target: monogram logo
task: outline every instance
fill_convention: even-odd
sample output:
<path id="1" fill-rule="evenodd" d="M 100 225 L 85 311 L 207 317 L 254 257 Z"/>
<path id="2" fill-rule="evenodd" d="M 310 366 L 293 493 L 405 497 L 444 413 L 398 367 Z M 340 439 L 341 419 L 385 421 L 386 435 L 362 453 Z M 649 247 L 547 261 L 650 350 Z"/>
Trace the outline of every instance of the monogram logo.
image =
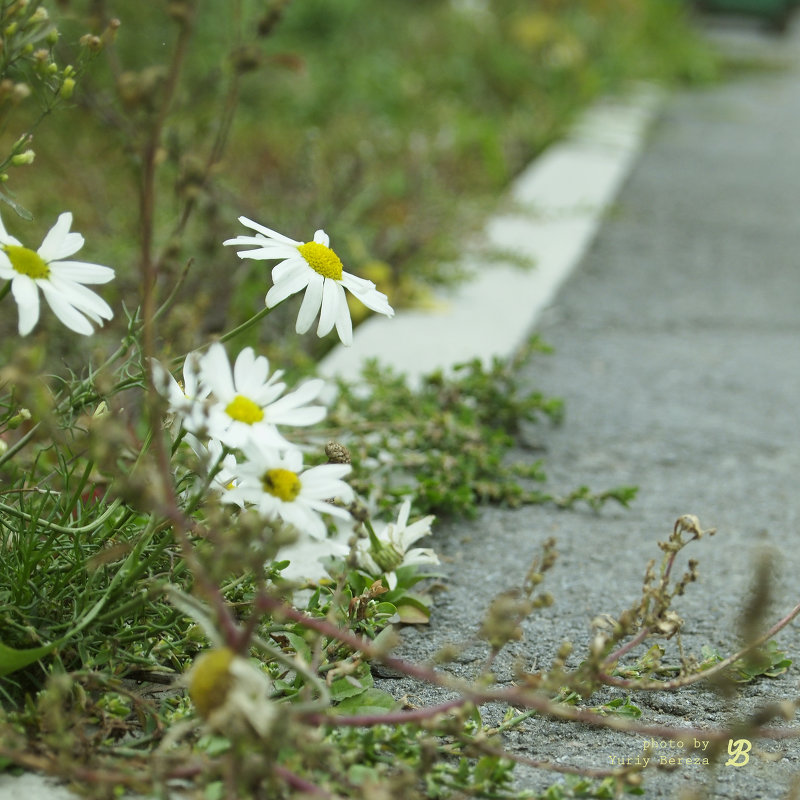
<path id="1" fill-rule="evenodd" d="M 750 741 L 746 739 L 731 740 L 728 743 L 728 753 L 732 757 L 725 762 L 725 766 L 733 766 L 737 767 L 746 765 L 749 760 L 749 752 L 752 746 Z"/>

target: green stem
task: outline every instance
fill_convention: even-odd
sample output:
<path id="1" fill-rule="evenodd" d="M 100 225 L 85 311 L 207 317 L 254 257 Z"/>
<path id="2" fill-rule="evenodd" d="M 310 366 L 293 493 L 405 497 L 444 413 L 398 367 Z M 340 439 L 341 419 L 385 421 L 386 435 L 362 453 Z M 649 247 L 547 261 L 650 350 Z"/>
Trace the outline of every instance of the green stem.
<path id="1" fill-rule="evenodd" d="M 121 504 L 120 499 L 115 499 L 109 506 L 104 513 L 88 525 L 77 527 L 68 527 L 50 522 L 36 517 L 11 506 L 0 503 L 0 511 L 4 512 L 27 522 L 33 522 L 37 525 L 57 533 L 72 534 L 89 533 L 98 529 L 118 509 Z"/>
<path id="2" fill-rule="evenodd" d="M 29 431 L 24 435 L 1 456 L 0 457 L 0 466 L 11 460 L 33 437 L 34 434 L 39 427 L 40 423 L 37 423 L 33 425 Z"/>
<path id="3" fill-rule="evenodd" d="M 91 472 L 94 467 L 94 461 L 88 460 L 77 486 L 68 500 L 64 508 L 64 511 L 60 520 L 60 524 L 64 525 L 67 521 L 75 508 L 79 499 L 80 498 L 89 479 Z"/>
<path id="4" fill-rule="evenodd" d="M 248 320 L 232 330 L 220 337 L 220 341 L 224 343 L 234 338 L 251 327 L 269 314 L 273 309 L 279 307 L 280 303 L 270 308 L 265 306 L 265 308 L 258 312 Z"/>
<path id="5" fill-rule="evenodd" d="M 0 291 L 0 301 L 10 292 L 12 283 L 10 279 L 6 284 Z"/>

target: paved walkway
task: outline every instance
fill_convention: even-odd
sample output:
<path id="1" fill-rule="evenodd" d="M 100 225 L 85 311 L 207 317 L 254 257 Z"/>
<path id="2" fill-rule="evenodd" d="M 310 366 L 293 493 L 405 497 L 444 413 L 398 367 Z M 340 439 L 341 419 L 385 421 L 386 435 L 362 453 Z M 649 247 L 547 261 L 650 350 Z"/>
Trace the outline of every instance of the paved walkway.
<path id="1" fill-rule="evenodd" d="M 753 72 L 723 86 L 673 95 L 652 128 L 645 150 L 587 256 L 538 322 L 537 329 L 555 349 L 555 356 L 534 358 L 524 369 L 526 382 L 565 399 L 568 419 L 560 429 L 531 428 L 527 437 L 539 450 L 517 454 L 525 459 L 545 456 L 551 487 L 565 492 L 584 483 L 596 489 L 638 483 L 641 493 L 630 511 L 608 507 L 600 513 L 535 508 L 484 511 L 475 522 L 441 525 L 435 536 L 448 561 L 448 590 L 439 595 L 431 627 L 404 631 L 404 653 L 417 658 L 434 653 L 444 642 L 469 642 L 491 597 L 524 579 L 527 563 L 545 537 L 556 536 L 560 559 L 545 581 L 557 602 L 526 624 L 526 640 L 510 649 L 526 666 L 547 664 L 565 637 L 577 644 L 573 667 L 590 638 L 590 620 L 600 613 L 617 614 L 638 599 L 646 561 L 661 558 L 655 542 L 666 538 L 678 516 L 691 512 L 719 533 L 689 548 L 688 556 L 699 559 L 700 580 L 676 604 L 686 622 L 684 644 L 691 653 L 708 644 L 727 654 L 736 644 L 736 622 L 749 596 L 755 564 L 763 551 L 772 555 L 768 625 L 796 605 L 800 554 L 800 174 L 800 38 L 797 31 L 782 47 L 795 65 L 783 71 Z M 795 662 L 787 674 L 747 685 L 738 698 L 724 698 L 703 685 L 674 693 L 635 694 L 645 723 L 715 727 L 774 701 L 797 698 L 800 669 L 800 631 L 796 623 L 776 638 Z M 647 774 L 647 798 L 672 798 L 700 783 L 703 797 L 782 799 L 800 776 L 800 740 L 757 743 L 775 761 L 755 754 L 744 767 L 721 766 L 715 774 L 696 766 Z M 599 768 L 610 766 L 610 758 L 641 755 L 641 738 L 533 719 L 506 740 L 508 746 L 528 756 Z M 434 703 L 437 694 L 400 679 L 385 684 L 419 704 Z M 451 669 L 470 676 L 486 652 L 478 645 L 467 649 Z M 517 788 L 542 790 L 555 776 L 520 769 Z M 511 657 L 496 666 L 501 679 L 512 680 Z M 497 719 L 498 710 L 486 708 L 485 720 Z M 735 47 L 752 47 L 747 35 Z"/>

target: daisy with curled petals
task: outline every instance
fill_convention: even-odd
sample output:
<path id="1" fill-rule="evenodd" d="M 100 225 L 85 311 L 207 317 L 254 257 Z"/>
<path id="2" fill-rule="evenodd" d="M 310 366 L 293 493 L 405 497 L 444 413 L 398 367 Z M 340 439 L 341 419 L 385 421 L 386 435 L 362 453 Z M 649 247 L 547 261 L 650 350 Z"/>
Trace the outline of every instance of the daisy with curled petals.
<path id="1" fill-rule="evenodd" d="M 179 383 L 167 369 L 156 358 L 150 361 L 154 389 L 165 398 L 168 404 L 168 413 L 174 416 L 176 425 L 181 424 L 185 430 L 195 432 L 202 430 L 204 425 L 204 413 L 203 402 L 209 393 L 208 389 L 200 385 L 199 376 L 200 353 L 196 351 L 188 354 L 184 360 L 183 373 L 183 384 Z"/>
<path id="2" fill-rule="evenodd" d="M 272 270 L 273 285 L 266 296 L 265 304 L 270 309 L 293 294 L 305 290 L 296 325 L 296 332 L 302 334 L 309 330 L 319 313 L 318 336 L 325 336 L 335 327 L 342 343 L 348 346 L 352 344 L 352 324 L 344 290 L 346 288 L 367 307 L 391 318 L 394 312 L 385 295 L 377 291 L 374 283 L 345 272 L 341 260 L 329 245 L 329 238 L 323 230 L 317 230 L 312 241 L 304 243 L 290 239 L 245 217 L 238 217 L 241 223 L 257 232 L 255 236 L 245 235 L 224 241 L 224 245 L 251 245 L 254 249 L 238 252 L 239 257 L 260 260 L 281 260 Z"/>
<path id="3" fill-rule="evenodd" d="M 358 565 L 375 577 L 385 575 L 389 589 L 393 590 L 397 585 L 397 576 L 395 571 L 398 567 L 419 564 L 440 564 L 439 559 L 431 548 L 408 548 L 419 539 L 431 533 L 431 525 L 436 517 L 429 515 L 408 526 L 411 501 L 406 499 L 401 506 L 397 521 L 390 523 L 377 533 L 368 527 L 369 538 L 357 541 L 355 554 Z"/>
<path id="4" fill-rule="evenodd" d="M 351 518 L 347 510 L 328 501 L 333 497 L 349 504 L 354 498 L 354 491 L 342 479 L 351 469 L 350 464 L 325 464 L 303 470 L 302 454 L 294 449 L 281 456 L 278 452 L 252 447 L 244 448 L 246 459 L 238 465 L 238 484 L 221 496 L 223 502 L 252 504 L 262 516 L 268 519 L 278 518 L 314 538 L 321 539 L 326 538 L 326 527 L 320 515 L 324 513 L 346 519 Z"/>
<path id="5" fill-rule="evenodd" d="M 78 232 L 70 232 L 73 214 L 66 212 L 61 214 L 36 251 L 26 248 L 14 237 L 8 234 L 0 219 L 0 279 L 10 280 L 10 289 L 18 306 L 19 315 L 18 330 L 21 337 L 30 333 L 38 321 L 40 312 L 39 289 L 60 321 L 71 330 L 84 335 L 92 335 L 93 328 L 89 320 L 99 325 L 113 317 L 113 312 L 106 302 L 82 284 L 102 284 L 114 279 L 114 270 L 106 266 L 69 260 L 65 261 L 83 246 L 85 240 Z"/>
<path id="6" fill-rule="evenodd" d="M 223 445 L 218 441 L 211 438 L 205 446 L 194 434 L 187 433 L 184 439 L 197 457 L 203 469 L 214 472 L 210 487 L 220 492 L 228 491 L 236 486 L 238 472 L 236 456 L 230 452 L 225 452 Z"/>
<path id="7" fill-rule="evenodd" d="M 214 343 L 200 361 L 201 384 L 212 393 L 212 401 L 207 410 L 206 428 L 209 435 L 232 448 L 242 448 L 250 442 L 267 448 L 288 449 L 293 446 L 276 430 L 278 425 L 305 426 L 317 423 L 327 414 L 324 406 L 308 404 L 318 396 L 324 387 L 324 380 L 314 379 L 306 382 L 295 391 L 281 397 L 287 385 L 278 381 L 284 372 L 278 370 L 270 377 L 268 359 L 263 356 L 256 356 L 252 348 L 248 347 L 239 352 L 232 369 L 222 343 Z"/>

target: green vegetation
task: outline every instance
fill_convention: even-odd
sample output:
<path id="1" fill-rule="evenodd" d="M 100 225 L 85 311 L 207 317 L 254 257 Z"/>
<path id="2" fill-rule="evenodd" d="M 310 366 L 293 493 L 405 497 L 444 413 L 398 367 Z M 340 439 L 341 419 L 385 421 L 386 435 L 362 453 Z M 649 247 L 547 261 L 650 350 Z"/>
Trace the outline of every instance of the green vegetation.
<path id="1" fill-rule="evenodd" d="M 268 273 L 264 265 L 240 261 L 232 251 L 220 253 L 219 242 L 235 234 L 241 213 L 300 240 L 322 226 L 333 236 L 347 269 L 378 282 L 396 307 L 424 302 L 428 286 L 458 278 L 457 256 L 510 178 L 562 132 L 579 110 L 600 93 L 624 91 L 630 80 L 699 81 L 715 75 L 715 61 L 686 25 L 681 4 L 666 0 L 616 2 L 555 0 L 523 8 L 509 0 L 489 4 L 434 0 L 404 3 L 335 0 L 140 3 L 134 0 L 72 1 L 56 14 L 61 32 L 58 50 L 64 62 L 76 61 L 78 40 L 88 25 L 105 48 L 75 92 L 72 107 L 35 129 L 36 163 L 21 180 L 16 172 L 7 185 L 37 219 L 50 220 L 68 204 L 89 243 L 89 254 L 117 267 L 116 293 L 130 304 L 139 291 L 140 231 L 138 195 L 141 153 L 169 83 L 169 63 L 177 47 L 186 47 L 184 72 L 157 148 L 159 198 L 153 242 L 159 257 L 158 291 L 165 297 L 190 259 L 191 268 L 162 332 L 176 354 L 194 348 L 206 333 L 229 329 L 261 307 Z M 288 348 L 280 334 L 290 323 L 290 311 L 281 309 L 246 344 L 259 340 L 269 355 L 305 360 L 328 345 L 309 336 Z M 172 21 L 192 12 L 193 35 L 185 44 Z M 29 100 L 17 110 L 36 118 L 39 112 Z M 20 230 L 13 219 L 6 222 L 16 236 Z"/>

